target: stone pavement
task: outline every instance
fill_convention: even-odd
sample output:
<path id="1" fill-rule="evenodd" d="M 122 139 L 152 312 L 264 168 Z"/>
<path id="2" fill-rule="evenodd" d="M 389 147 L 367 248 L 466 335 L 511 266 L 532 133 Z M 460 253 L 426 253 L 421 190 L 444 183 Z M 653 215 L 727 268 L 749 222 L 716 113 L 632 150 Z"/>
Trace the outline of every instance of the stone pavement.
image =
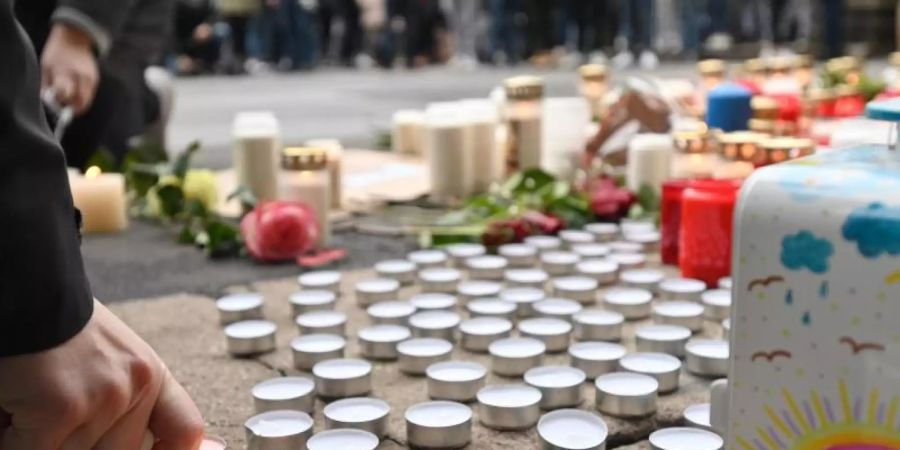
<path id="1" fill-rule="evenodd" d="M 301 373 L 293 368 L 289 340 L 298 333 L 291 318 L 287 296 L 297 289 L 295 278 L 279 280 L 255 283 L 250 288 L 264 294 L 266 316 L 278 323 L 278 351 L 251 359 L 235 359 L 226 354 L 224 336 L 219 326 L 217 313 L 212 298 L 184 294 L 112 305 L 111 309 L 154 346 L 179 380 L 195 398 L 207 420 L 210 433 L 225 437 L 233 449 L 244 449 L 243 421 L 254 413 L 250 389 L 255 383 L 274 376 Z M 678 393 L 659 397 L 659 412 L 649 419 L 627 421 L 603 415 L 610 429 L 608 449 L 634 444 L 644 439 L 655 429 L 682 424 L 682 409 L 689 404 L 708 401 L 708 382 L 684 373 Z M 374 363 L 372 395 L 387 400 L 392 408 L 389 425 L 389 437 L 379 449 L 406 448 L 404 412 L 408 406 L 427 400 L 425 379 L 402 374 L 394 363 Z M 499 432 L 488 429 L 477 423 L 478 407 L 472 404 L 475 413 L 471 449 L 538 448 L 538 438 L 534 429 L 524 432 Z M 365 311 L 355 304 L 351 288 L 356 280 L 374 276 L 368 269 L 344 273 L 343 292 L 337 308 L 349 315 L 347 357 L 359 355 L 355 332 L 369 324 Z M 490 367 L 489 357 L 456 349 L 452 359 L 474 360 Z M 593 384 L 584 383 L 582 409 L 593 411 Z M 624 344 L 633 351 L 633 329 L 647 322 L 626 323 Z M 568 357 L 564 354 L 548 355 L 544 364 L 568 364 Z M 315 416 L 316 431 L 323 430 L 322 401 L 317 401 Z M 703 335 L 719 337 L 723 331 L 718 324 L 708 323 Z M 488 384 L 517 381 L 490 374 Z M 644 445 L 621 447 L 631 450 L 646 450 Z M 415 288 L 405 288 L 402 297 L 407 298 Z M 247 285 L 231 289 L 235 291 L 246 290 Z"/>

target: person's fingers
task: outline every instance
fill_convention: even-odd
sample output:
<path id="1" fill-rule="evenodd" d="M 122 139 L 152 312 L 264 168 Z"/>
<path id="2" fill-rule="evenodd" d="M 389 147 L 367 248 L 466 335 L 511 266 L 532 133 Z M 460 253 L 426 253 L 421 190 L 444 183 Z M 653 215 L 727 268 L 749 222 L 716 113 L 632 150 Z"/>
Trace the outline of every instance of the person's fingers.
<path id="1" fill-rule="evenodd" d="M 144 440 L 150 418 L 154 405 L 154 398 L 148 397 L 124 416 L 119 419 L 93 446 L 85 448 L 91 448 L 94 450 L 109 450 L 138 449 L 143 448 L 141 444 Z"/>
<path id="2" fill-rule="evenodd" d="M 157 440 L 153 450 L 197 450 L 202 440 L 204 424 L 201 414 L 185 390 L 167 371 L 159 396 L 150 418 L 150 430 Z"/>
<path id="3" fill-rule="evenodd" d="M 0 444 L 0 449 L 5 450 L 57 450 L 61 441 L 60 436 L 63 436 L 55 431 L 60 431 L 53 429 L 51 424 L 46 427 L 25 429 L 12 427 L 7 428 L 3 434 Z"/>
<path id="4" fill-rule="evenodd" d="M 73 105 L 77 90 L 77 84 L 74 76 L 68 75 L 62 75 L 57 73 L 53 75 L 49 87 L 55 95 L 56 101 L 61 105 Z"/>
<path id="5" fill-rule="evenodd" d="M 59 450 L 70 450 L 93 449 L 98 441 L 104 436 L 134 407 L 132 403 L 133 393 L 133 386 L 128 382 L 121 380 L 117 382 L 112 382 L 107 384 L 102 391 L 94 395 L 94 403 L 93 410 L 88 413 L 85 423 L 76 429 L 68 436 Z M 124 449 L 133 447 L 119 447 Z"/>

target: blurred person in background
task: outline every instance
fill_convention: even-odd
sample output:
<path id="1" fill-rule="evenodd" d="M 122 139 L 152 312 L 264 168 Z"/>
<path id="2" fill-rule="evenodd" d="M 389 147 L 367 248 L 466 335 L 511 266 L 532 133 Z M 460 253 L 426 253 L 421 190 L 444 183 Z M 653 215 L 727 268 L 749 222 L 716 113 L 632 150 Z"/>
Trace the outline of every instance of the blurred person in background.
<path id="1" fill-rule="evenodd" d="M 225 71 L 230 74 L 241 74 L 246 73 L 245 65 L 248 55 L 247 46 L 249 25 L 252 19 L 258 16 L 261 10 L 261 0 L 216 0 L 219 15 L 229 26 L 228 45 L 229 52 L 224 61 Z"/>
<path id="2" fill-rule="evenodd" d="M 405 36 L 406 65 L 411 68 L 421 67 L 430 64 L 446 62 L 449 58 L 447 43 L 447 20 L 437 0 L 407 0 L 405 15 L 406 29 Z"/>
<path id="3" fill-rule="evenodd" d="M 728 33 L 729 16 L 727 0 L 680 0 L 681 6 L 681 21 L 683 49 L 685 58 L 690 59 L 696 59 L 703 49 L 712 54 L 720 55 L 730 49 L 732 44 L 732 36 Z"/>
<path id="4" fill-rule="evenodd" d="M 280 70 L 285 71 L 314 68 L 318 61 L 318 49 L 315 23 L 314 2 L 307 0 L 265 0 L 259 20 L 258 33 L 262 58 L 271 63 Z"/>
<path id="5" fill-rule="evenodd" d="M 101 147 L 106 148 L 120 162 L 129 149 L 131 139 L 142 134 L 149 126 L 165 115 L 166 106 L 161 104 L 159 95 L 148 84 L 145 75 L 147 67 L 159 60 L 172 22 L 174 0 L 138 0 L 109 2 L 102 0 L 30 0 L 14 2 L 16 15 L 30 37 L 40 58 L 43 90 L 52 94 L 56 103 L 73 108 L 75 118 L 65 130 L 61 141 L 70 166 L 84 168 L 93 154 Z"/>
<path id="6" fill-rule="evenodd" d="M 824 35 L 826 54 L 826 58 L 832 58 L 844 55 L 845 36 L 843 22 L 845 10 L 844 0 L 822 0 L 822 6 L 824 18 L 825 36 Z M 900 26 L 900 2 L 898 2 L 896 23 Z M 900 40 L 900 31 L 896 35 Z M 898 48 L 900 48 L 900 42 L 898 42 Z"/>
<path id="7" fill-rule="evenodd" d="M 626 68 L 632 65 L 636 56 L 641 69 L 654 69 L 658 66 L 659 60 L 652 47 L 654 40 L 654 0 L 618 0 L 618 33 L 615 44 L 617 53 L 613 58 L 614 65 L 618 68 Z"/>
<path id="8" fill-rule="evenodd" d="M 344 66 L 351 67 L 355 65 L 355 58 L 361 48 L 362 42 L 362 30 L 360 20 L 360 9 L 356 0 L 319 0 L 318 7 L 319 41 L 323 58 L 331 58 L 335 56 L 332 48 L 334 27 L 335 23 L 340 23 L 341 33 L 336 56 L 339 63 Z"/>
<path id="9" fill-rule="evenodd" d="M 611 11 L 608 2 L 600 2 L 576 0 L 567 0 L 562 3 L 559 28 L 560 40 L 566 43 L 567 49 L 577 52 L 576 65 L 586 62 L 603 63 L 607 60 L 602 48 L 602 38 L 604 23 Z"/>
<path id="10" fill-rule="evenodd" d="M 405 15 L 406 7 L 406 0 L 384 0 L 384 21 L 380 33 L 374 46 L 373 54 L 377 64 L 383 68 L 392 68 L 398 51 L 401 44 L 401 37 L 406 27 Z"/>
<path id="11" fill-rule="evenodd" d="M 482 13 L 483 4 L 481 0 L 453 0 L 449 13 L 451 27 L 453 31 L 455 50 L 451 64 L 462 68 L 471 69 L 478 65 L 476 42 L 477 44 L 479 18 Z"/>
<path id="12" fill-rule="evenodd" d="M 558 34 L 556 30 L 558 23 L 559 6 L 555 0 L 524 0 L 524 9 L 527 22 L 526 33 L 526 53 L 531 64 L 540 67 L 550 67 L 556 63 L 553 50 L 562 43 L 558 41 Z"/>
<path id="13" fill-rule="evenodd" d="M 521 0 L 486 0 L 489 17 L 489 51 L 492 62 L 499 65 L 505 64 L 516 65 L 521 59 L 521 37 L 517 21 L 523 14 Z"/>
<path id="14" fill-rule="evenodd" d="M 215 12 L 210 0 L 177 0 L 175 6 L 175 14 L 173 40 L 174 62 L 173 68 L 178 74 L 189 75 L 208 73 L 215 71 L 220 55 L 221 39 L 216 34 L 214 26 Z"/>

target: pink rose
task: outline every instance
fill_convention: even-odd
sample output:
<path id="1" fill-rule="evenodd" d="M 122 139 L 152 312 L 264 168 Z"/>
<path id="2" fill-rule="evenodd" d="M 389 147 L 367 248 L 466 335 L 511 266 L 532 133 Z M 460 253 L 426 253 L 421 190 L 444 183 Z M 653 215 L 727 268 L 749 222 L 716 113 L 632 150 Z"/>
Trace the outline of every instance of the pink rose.
<path id="1" fill-rule="evenodd" d="M 242 219 L 240 228 L 249 253 L 255 259 L 268 262 L 290 260 L 295 259 L 313 249 L 320 233 L 315 213 L 309 206 L 301 202 L 274 201 L 260 204 Z"/>

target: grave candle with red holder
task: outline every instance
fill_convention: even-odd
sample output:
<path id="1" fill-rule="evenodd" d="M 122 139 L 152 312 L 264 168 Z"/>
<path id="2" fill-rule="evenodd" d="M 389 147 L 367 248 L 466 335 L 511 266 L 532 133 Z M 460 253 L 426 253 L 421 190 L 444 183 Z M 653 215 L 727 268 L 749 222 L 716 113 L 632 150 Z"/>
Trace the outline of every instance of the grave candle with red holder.
<path id="1" fill-rule="evenodd" d="M 679 179 L 666 181 L 662 187 L 661 218 L 661 257 L 663 264 L 674 265 L 678 265 L 679 261 L 679 243 L 681 224 L 681 205 L 683 192 L 688 186 L 691 180 Z"/>
<path id="2" fill-rule="evenodd" d="M 718 279 L 729 276 L 731 271 L 731 254 L 733 215 L 736 198 L 743 180 L 732 180 L 695 180 L 690 182 L 682 194 L 681 211 L 681 232 L 679 242 L 679 265 L 684 277 L 702 280 L 710 287 L 715 286 Z"/>

